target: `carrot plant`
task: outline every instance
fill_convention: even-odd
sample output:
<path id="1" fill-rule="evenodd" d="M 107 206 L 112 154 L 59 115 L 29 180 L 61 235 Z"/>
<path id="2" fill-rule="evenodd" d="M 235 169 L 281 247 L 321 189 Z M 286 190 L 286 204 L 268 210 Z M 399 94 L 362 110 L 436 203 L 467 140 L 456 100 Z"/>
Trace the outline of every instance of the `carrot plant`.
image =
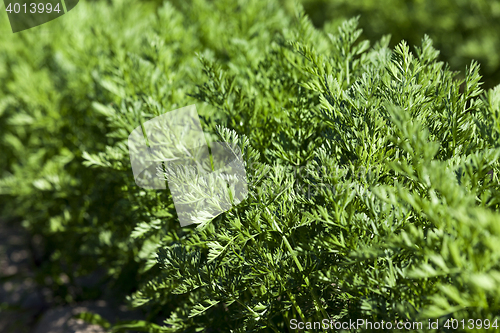
<path id="1" fill-rule="evenodd" d="M 357 17 L 345 21 L 337 28 L 316 29 L 299 7 L 293 16 L 276 1 L 190 1 L 158 5 L 116 1 L 112 5 L 83 3 L 74 11 L 78 24 L 57 20 L 42 29 L 56 28 L 69 42 L 42 40 L 36 54 L 13 58 L 14 51 L 0 53 L 10 67 L 0 67 L 0 75 L 9 83 L 0 85 L 1 143 L 8 157 L 0 188 L 8 214 L 21 217 L 28 230 L 43 235 L 46 244 L 43 274 L 71 274 L 70 284 L 55 279 L 54 291 L 68 301 L 79 300 L 78 277 L 104 266 L 103 280 L 127 294 L 128 303 L 149 313 L 152 320 L 111 325 L 96 316 L 85 317 L 116 332 L 132 329 L 154 332 L 293 332 L 292 322 L 347 322 L 359 319 L 390 322 L 421 321 L 426 332 L 428 319 L 438 320 L 441 329 L 452 320 L 487 319 L 492 323 L 499 319 L 500 191 L 499 183 L 500 87 L 483 91 L 478 62 L 471 62 L 460 77 L 438 58 L 439 54 L 428 35 L 413 49 L 404 40 L 391 49 L 389 35 L 373 43 L 362 39 Z M 208 142 L 223 141 L 240 147 L 248 178 L 248 199 L 207 223 L 180 227 L 169 191 L 143 190 L 134 183 L 127 146 L 128 134 L 143 122 L 195 102 Z M 32 75 L 40 78 L 41 85 L 24 94 L 20 87 Z M 0 41 L 25 46 L 44 34 L 26 32 L 23 41 Z M 108 21 L 97 22 L 94 16 L 105 11 L 119 18 L 110 25 Z"/>

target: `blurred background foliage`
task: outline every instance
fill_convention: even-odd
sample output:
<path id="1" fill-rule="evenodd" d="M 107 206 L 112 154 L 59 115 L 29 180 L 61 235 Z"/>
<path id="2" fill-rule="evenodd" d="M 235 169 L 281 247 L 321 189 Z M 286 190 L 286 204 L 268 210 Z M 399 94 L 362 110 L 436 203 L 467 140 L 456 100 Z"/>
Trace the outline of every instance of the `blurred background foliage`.
<path id="1" fill-rule="evenodd" d="M 463 72 L 463 68 L 474 59 L 480 62 L 483 79 L 485 88 L 491 88 L 500 82 L 500 1 L 496 0 L 346 0 L 302 0 L 306 12 L 317 27 L 322 27 L 326 24 L 339 25 L 343 20 L 360 15 L 360 26 L 363 30 L 363 37 L 372 41 L 378 40 L 382 35 L 391 34 L 391 46 L 393 47 L 404 39 L 411 45 L 417 45 L 424 34 L 429 35 L 440 52 L 440 60 L 449 63 L 452 70 Z"/>

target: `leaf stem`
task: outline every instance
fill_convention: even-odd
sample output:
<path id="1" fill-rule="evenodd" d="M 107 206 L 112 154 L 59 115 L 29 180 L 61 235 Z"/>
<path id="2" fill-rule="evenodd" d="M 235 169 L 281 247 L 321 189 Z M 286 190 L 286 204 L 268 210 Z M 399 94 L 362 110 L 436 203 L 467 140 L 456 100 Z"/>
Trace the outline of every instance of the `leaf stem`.
<path id="1" fill-rule="evenodd" d="M 292 257 L 296 265 L 301 273 L 304 273 L 304 270 L 288 240 L 279 227 L 273 217 L 273 224 L 274 229 L 280 233 L 287 249 Z M 321 305 L 321 303 L 312 286 L 311 285 L 309 280 L 307 276 L 303 276 L 305 283 L 312 295 L 316 310 L 322 314 L 324 318 L 330 319 L 328 315 Z M 267 213 L 268 211 L 269 216 L 273 216 L 266 206 Z"/>

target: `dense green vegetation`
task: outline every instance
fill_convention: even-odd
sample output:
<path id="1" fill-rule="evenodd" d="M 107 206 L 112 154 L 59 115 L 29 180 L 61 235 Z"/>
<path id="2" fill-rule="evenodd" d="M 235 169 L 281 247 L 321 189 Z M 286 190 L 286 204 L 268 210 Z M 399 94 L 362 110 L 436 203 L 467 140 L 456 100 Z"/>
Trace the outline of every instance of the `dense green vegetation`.
<path id="1" fill-rule="evenodd" d="M 0 35 L 0 207 L 3 215 L 43 238 L 37 280 L 51 289 L 57 304 L 98 298 L 107 292 L 150 314 L 150 322 L 136 322 L 114 326 L 116 332 L 132 327 L 151 332 L 193 332 L 211 329 L 215 332 L 288 332 L 290 321 L 352 320 L 393 321 L 439 319 L 442 328 L 448 318 L 500 320 L 500 168 L 500 87 L 483 91 L 478 62 L 469 62 L 459 75 L 441 61 L 431 39 L 422 33 L 416 47 L 380 35 L 374 44 L 363 38 L 356 18 L 315 27 L 302 10 L 276 1 L 237 1 L 137 2 L 121 0 L 109 2 L 83 2 L 63 17 L 28 31 Z M 223 140 L 241 146 L 249 180 L 249 194 L 247 200 L 205 225 L 180 227 L 169 191 L 142 190 L 134 183 L 126 141 L 131 131 L 148 119 L 195 102 L 208 141 Z M 79 279 L 97 271 L 100 279 L 95 287 L 81 286 Z M 446 60 L 463 66 L 463 54 Z M 1 20 L 1 32 L 8 31 L 7 21 Z M 152 323 L 166 317 L 163 327 Z M 109 326 L 94 316 L 93 321 Z"/>

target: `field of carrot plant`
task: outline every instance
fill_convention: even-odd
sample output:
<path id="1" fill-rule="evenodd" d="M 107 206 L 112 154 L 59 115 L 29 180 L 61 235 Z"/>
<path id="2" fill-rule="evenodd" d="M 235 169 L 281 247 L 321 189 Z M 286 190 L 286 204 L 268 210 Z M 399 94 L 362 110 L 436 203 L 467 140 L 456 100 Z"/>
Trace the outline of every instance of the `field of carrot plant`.
<path id="1" fill-rule="evenodd" d="M 358 1 L 359 6 L 342 1 L 227 0 L 153 1 L 114 0 L 108 1 L 82 1 L 64 16 L 27 30 L 12 34 L 5 13 L 0 14 L 0 212 L 4 224 L 24 230 L 33 284 L 43 289 L 45 307 L 65 306 L 106 299 L 140 313 L 140 319 L 108 320 L 93 311 L 81 313 L 78 318 L 112 332 L 369 332 L 368 323 L 422 323 L 411 331 L 434 332 L 497 329 L 500 324 L 500 52 L 500 1 L 462 3 L 439 15 L 439 8 L 449 8 L 449 1 L 437 0 L 427 15 L 420 6 L 430 1 Z M 149 120 L 195 103 L 207 144 L 222 140 L 241 151 L 248 191 L 245 200 L 213 218 L 194 220 L 194 224 L 181 227 L 170 189 L 141 189 L 134 178 L 128 144 L 129 134 Z M 10 314 L 23 311 L 23 306 L 0 298 L 0 311 Z M 21 277 L 7 270 L 0 272 L 1 288 Z M 391 7 L 401 21 L 388 20 Z M 342 323 L 365 323 L 345 328 Z M 41 309 L 32 320 L 39 321 Z"/>

